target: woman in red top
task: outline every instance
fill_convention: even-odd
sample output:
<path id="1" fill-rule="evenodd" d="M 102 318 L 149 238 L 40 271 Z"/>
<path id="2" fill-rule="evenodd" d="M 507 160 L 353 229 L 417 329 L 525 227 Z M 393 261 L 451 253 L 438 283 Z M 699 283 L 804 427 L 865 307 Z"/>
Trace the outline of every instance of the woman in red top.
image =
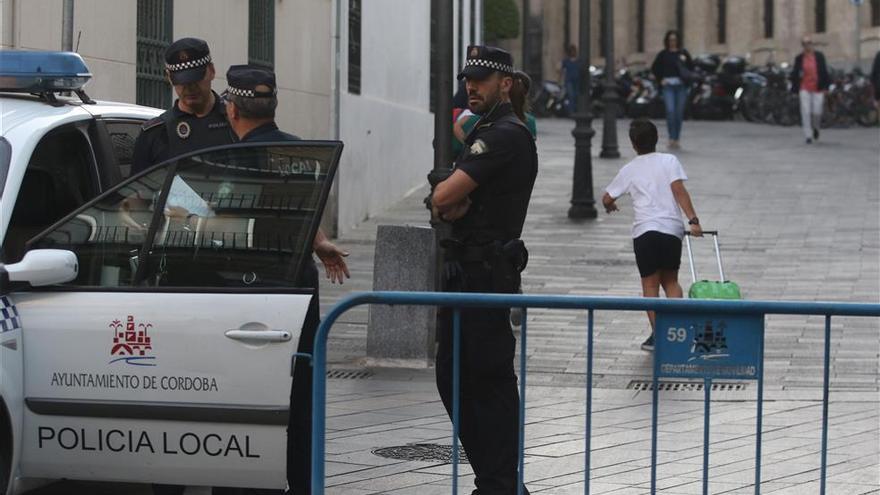
<path id="1" fill-rule="evenodd" d="M 824 93 L 830 85 L 830 76 L 827 69 L 824 55 L 820 52 L 815 50 L 810 37 L 806 36 L 802 39 L 803 52 L 796 57 L 791 75 L 792 91 L 799 93 L 802 127 L 807 144 L 810 144 L 819 137 L 819 130 L 824 100 Z"/>

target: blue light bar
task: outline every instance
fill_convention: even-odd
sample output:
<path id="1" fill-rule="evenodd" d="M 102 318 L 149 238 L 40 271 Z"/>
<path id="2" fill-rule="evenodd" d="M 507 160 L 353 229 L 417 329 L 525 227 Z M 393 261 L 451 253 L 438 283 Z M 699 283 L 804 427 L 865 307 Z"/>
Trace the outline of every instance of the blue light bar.
<path id="1" fill-rule="evenodd" d="M 0 91 L 26 92 L 33 93 L 48 93 L 62 91 L 77 91 L 82 89 L 92 76 L 80 55 L 74 52 L 7 50 L 0 50 Z"/>

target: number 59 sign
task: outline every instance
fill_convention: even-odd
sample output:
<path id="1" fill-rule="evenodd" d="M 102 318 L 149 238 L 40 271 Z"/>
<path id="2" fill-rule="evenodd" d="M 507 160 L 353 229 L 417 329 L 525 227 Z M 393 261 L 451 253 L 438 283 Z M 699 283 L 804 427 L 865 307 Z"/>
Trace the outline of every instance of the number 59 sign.
<path id="1" fill-rule="evenodd" d="M 657 363 L 658 377 L 747 379 L 758 379 L 762 363 L 764 320 L 762 315 L 754 316 L 706 314 L 670 314 L 658 313 L 656 321 L 655 356 Z"/>

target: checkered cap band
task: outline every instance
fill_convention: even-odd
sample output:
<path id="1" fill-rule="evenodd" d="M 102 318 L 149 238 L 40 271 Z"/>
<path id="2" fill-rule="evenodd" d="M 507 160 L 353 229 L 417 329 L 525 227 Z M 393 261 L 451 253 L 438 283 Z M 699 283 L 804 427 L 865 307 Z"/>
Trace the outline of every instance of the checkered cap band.
<path id="1" fill-rule="evenodd" d="M 236 96 L 252 98 L 257 97 L 263 97 L 270 96 L 269 92 L 259 92 L 259 94 L 253 90 L 237 88 L 230 86 L 226 89 L 228 93 Z M 271 95 L 275 95 L 277 91 L 273 89 L 271 92 Z"/>
<path id="2" fill-rule="evenodd" d="M 511 66 L 488 60 L 480 59 L 470 59 L 466 61 L 465 66 L 479 66 L 488 68 L 497 71 L 509 73 L 513 73 L 515 69 Z"/>
<path id="3" fill-rule="evenodd" d="M 184 70 L 197 68 L 205 66 L 211 62 L 211 58 L 210 54 L 202 58 L 191 61 L 184 62 L 176 64 L 166 64 L 166 69 L 171 72 L 175 72 Z"/>

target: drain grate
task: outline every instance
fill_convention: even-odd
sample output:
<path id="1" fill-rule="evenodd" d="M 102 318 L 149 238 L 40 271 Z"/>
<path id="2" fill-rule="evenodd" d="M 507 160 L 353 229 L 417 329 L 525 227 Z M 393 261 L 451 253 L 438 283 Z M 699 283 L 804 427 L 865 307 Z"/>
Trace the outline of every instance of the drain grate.
<path id="1" fill-rule="evenodd" d="M 332 369 L 327 371 L 326 376 L 329 379 L 363 379 L 371 377 L 373 375 L 372 372 L 365 370 L 356 370 L 336 369 Z"/>
<path id="2" fill-rule="evenodd" d="M 411 461 L 422 461 L 452 463 L 452 446 L 448 445 L 430 444 L 411 444 L 409 445 L 379 448 L 372 451 L 373 454 L 382 457 L 391 459 Z M 468 459 L 464 450 L 459 447 L 459 463 L 468 463 Z"/>
<path id="3" fill-rule="evenodd" d="M 660 380 L 658 383 L 658 390 L 663 391 L 702 391 L 704 387 L 704 382 L 668 381 Z M 729 392 L 746 390 L 748 384 L 744 382 L 716 382 L 712 381 L 711 391 L 722 391 Z M 631 380 L 625 389 L 631 390 L 644 391 L 653 391 L 653 384 L 652 380 Z"/>
<path id="4" fill-rule="evenodd" d="M 622 259 L 601 259 L 592 258 L 588 259 L 577 259 L 571 262 L 574 265 L 597 266 L 631 266 L 633 262 L 632 258 Z"/>

